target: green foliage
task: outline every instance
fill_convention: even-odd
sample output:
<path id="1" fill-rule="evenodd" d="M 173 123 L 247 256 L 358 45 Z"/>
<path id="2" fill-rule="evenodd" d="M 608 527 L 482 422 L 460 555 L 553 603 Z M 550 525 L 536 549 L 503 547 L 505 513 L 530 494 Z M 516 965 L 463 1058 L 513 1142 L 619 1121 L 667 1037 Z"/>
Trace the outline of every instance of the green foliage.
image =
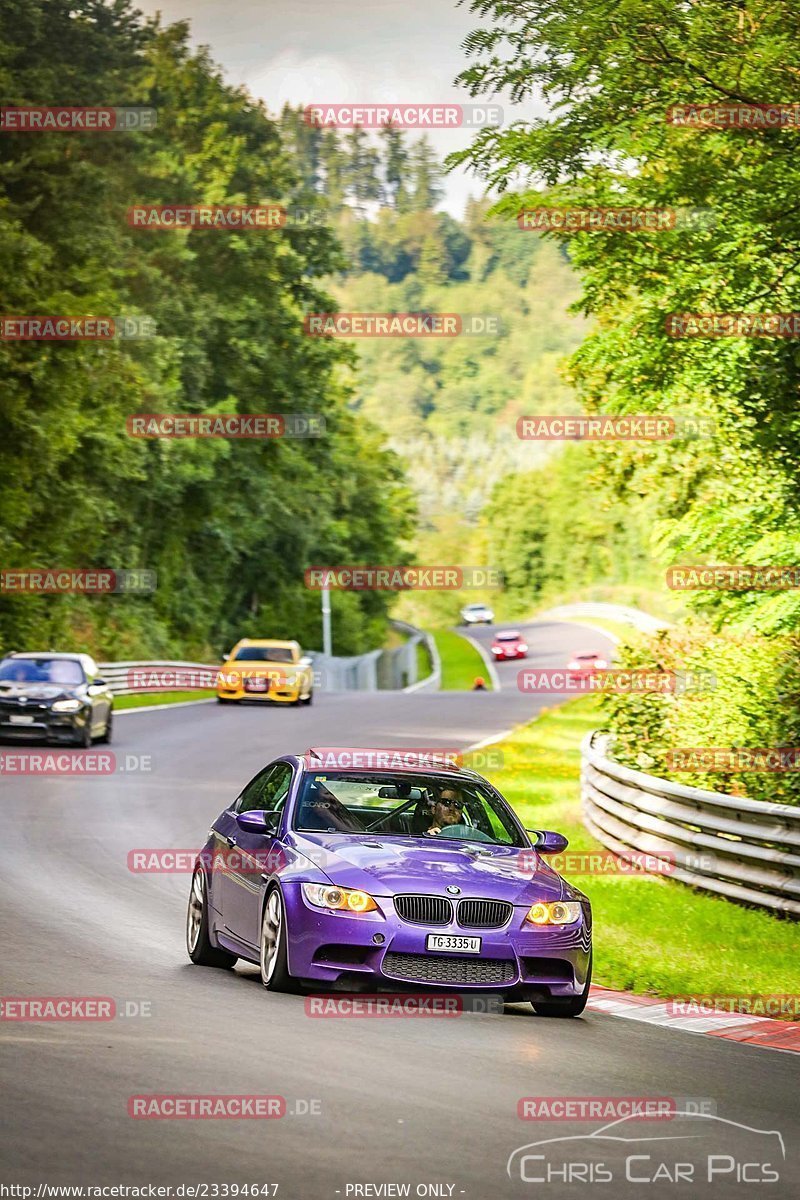
<path id="1" fill-rule="evenodd" d="M 591 584 L 613 585 L 646 582 L 655 574 L 648 548 L 649 531 L 655 506 L 651 498 L 633 506 L 607 486 L 600 471 L 606 450 L 584 443 L 555 451 L 538 470 L 506 476 L 496 487 L 480 521 L 492 548 L 491 561 L 503 572 L 506 596 L 523 613 L 538 605 L 574 594 L 584 596 Z"/>
<path id="2" fill-rule="evenodd" d="M 163 28 L 135 13 L 126 0 L 10 0 L 0 10 L 0 82 L 8 104 L 153 105 L 158 111 L 158 127 L 149 133 L 5 133 L 0 180 L 0 244 L 7 265 L 3 309 L 9 313 L 147 315 L 157 324 L 151 340 L 105 343 L 0 342 L 0 369 L 4 382 L 0 412 L 0 560 L 4 567 L 77 566 L 145 567 L 158 572 L 159 590 L 147 598 L 7 597 L 0 601 L 0 646 L 75 644 L 108 656 L 217 652 L 241 634 L 296 636 L 307 644 L 318 644 L 319 597 L 303 588 L 303 568 L 318 562 L 398 560 L 398 539 L 409 533 L 411 505 L 397 458 L 383 449 L 379 435 L 351 414 L 341 372 L 350 354 L 339 344 L 303 335 L 303 313 L 332 307 L 321 283 L 342 263 L 332 230 L 323 226 L 241 234 L 212 231 L 146 232 L 128 227 L 125 209 L 133 203 L 299 201 L 313 206 L 316 183 L 326 173 L 324 139 L 306 128 L 303 155 L 286 148 L 279 128 L 245 92 L 226 86 L 204 51 L 190 50 L 186 25 Z M 137 412 L 313 413 L 326 419 L 327 436 L 301 441 L 138 441 L 126 435 L 125 417 Z M 348 654 L 380 643 L 388 598 L 377 593 L 347 599 L 336 650 Z"/>
<path id="3" fill-rule="evenodd" d="M 664 561 L 797 562 L 800 549 L 800 517 L 795 480 L 800 454 L 800 352 L 795 338 L 680 339 L 667 336 L 664 319 L 672 312 L 796 312 L 800 306 L 800 249 L 794 212 L 800 179 L 795 128 L 692 129 L 667 123 L 667 109 L 678 104 L 777 104 L 794 95 L 800 60 L 796 7 L 787 0 L 742 5 L 710 0 L 677 7 L 665 0 L 635 0 L 612 12 L 605 0 L 582 0 L 563 7 L 544 0 L 476 0 L 473 9 L 492 22 L 467 39 L 476 61 L 461 78 L 474 94 L 508 89 L 518 101 L 541 89 L 553 112 L 544 119 L 481 132 L 472 148 L 459 155 L 503 190 L 522 175 L 527 185 L 497 205 L 509 217 L 534 204 L 647 207 L 699 211 L 701 219 L 686 227 L 660 232 L 588 232 L 548 235 L 568 247 L 584 284 L 579 309 L 599 319 L 574 361 L 576 381 L 586 406 L 608 412 L 690 412 L 716 421 L 717 437 L 645 479 L 669 501 L 671 465 L 682 472 L 682 502 L 665 514 Z M 786 596 L 708 594 L 696 602 L 720 623 L 727 620 L 767 632 L 795 629 L 800 612 L 797 592 Z M 617 484 L 636 487 L 636 471 Z"/>
<path id="4" fill-rule="evenodd" d="M 797 747 L 800 737 L 800 695 L 798 691 L 800 647 L 796 638 L 720 633 L 697 621 L 685 629 L 669 629 L 652 638 L 637 637 L 623 645 L 618 656 L 619 666 L 674 671 L 679 678 L 686 671 L 691 686 L 684 692 L 630 696 L 608 694 L 602 698 L 607 728 L 615 733 L 615 757 L 644 771 L 703 788 L 790 804 L 800 803 L 800 780 L 796 771 L 677 770 L 669 751 L 718 748 L 722 751 Z M 700 760 L 682 756 L 683 763 Z"/>

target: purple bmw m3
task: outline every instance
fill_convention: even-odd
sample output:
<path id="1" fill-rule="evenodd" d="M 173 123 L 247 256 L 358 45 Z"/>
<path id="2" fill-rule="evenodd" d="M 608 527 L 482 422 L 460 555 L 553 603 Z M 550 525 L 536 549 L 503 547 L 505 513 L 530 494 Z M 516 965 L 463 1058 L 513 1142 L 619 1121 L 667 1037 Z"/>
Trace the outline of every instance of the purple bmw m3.
<path id="1" fill-rule="evenodd" d="M 591 911 L 588 898 L 549 867 L 545 856 L 566 849 L 566 838 L 550 831 L 526 831 L 500 793 L 480 775 L 426 755 L 395 751 L 338 748 L 285 756 L 264 767 L 214 823 L 193 872 L 187 919 L 187 948 L 194 964 L 231 968 L 239 958 L 259 964 L 265 988 L 289 992 L 303 986 L 356 990 L 449 989 L 500 992 L 508 1001 L 528 1000 L 539 1015 L 576 1016 L 586 1007 L 591 975 Z"/>

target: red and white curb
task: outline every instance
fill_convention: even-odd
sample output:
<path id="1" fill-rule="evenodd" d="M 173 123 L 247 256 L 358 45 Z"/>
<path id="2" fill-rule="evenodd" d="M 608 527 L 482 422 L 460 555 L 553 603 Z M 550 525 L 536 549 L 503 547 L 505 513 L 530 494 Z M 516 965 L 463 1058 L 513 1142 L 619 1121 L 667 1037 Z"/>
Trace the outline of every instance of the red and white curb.
<path id="1" fill-rule="evenodd" d="M 587 1008 L 592 1011 L 671 1028 L 690 1033 L 719 1037 L 732 1041 L 745 1042 L 780 1051 L 800 1053 L 800 1022 L 789 1022 L 741 1013 L 721 1011 L 706 1015 L 690 1016 L 669 1011 L 667 1001 L 652 997 L 641 996 L 592 985 Z"/>

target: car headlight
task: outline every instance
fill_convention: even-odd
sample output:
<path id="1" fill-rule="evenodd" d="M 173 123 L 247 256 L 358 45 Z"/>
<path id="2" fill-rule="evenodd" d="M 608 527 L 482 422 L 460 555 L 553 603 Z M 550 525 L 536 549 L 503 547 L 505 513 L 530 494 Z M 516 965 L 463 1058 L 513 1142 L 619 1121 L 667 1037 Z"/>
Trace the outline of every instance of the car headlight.
<path id="1" fill-rule="evenodd" d="M 377 906 L 373 898 L 364 891 L 340 888 L 335 886 L 314 884 L 302 884 L 303 895 L 309 903 L 316 907 L 350 911 L 356 913 L 360 913 L 376 910 Z"/>
<path id="2" fill-rule="evenodd" d="M 52 711 L 62 713 L 73 713 L 79 711 L 82 706 L 78 699 L 65 699 L 63 700 L 55 701 L 52 706 Z"/>
<path id="3" fill-rule="evenodd" d="M 525 919 L 536 925 L 567 925 L 577 922 L 581 916 L 581 906 L 579 902 L 564 902 L 560 901 L 549 903 L 539 902 L 532 905 Z"/>

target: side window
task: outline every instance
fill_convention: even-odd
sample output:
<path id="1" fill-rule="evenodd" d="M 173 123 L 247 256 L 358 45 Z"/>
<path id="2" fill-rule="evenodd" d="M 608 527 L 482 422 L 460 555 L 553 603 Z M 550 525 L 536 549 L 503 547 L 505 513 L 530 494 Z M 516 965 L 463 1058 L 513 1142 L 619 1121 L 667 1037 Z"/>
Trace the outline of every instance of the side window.
<path id="1" fill-rule="evenodd" d="M 273 810 L 282 806 L 288 794 L 292 776 L 292 767 L 286 763 L 277 763 L 268 767 L 258 775 L 247 785 L 235 806 L 237 812 L 245 812 L 253 810 Z"/>
<path id="2" fill-rule="evenodd" d="M 274 764 L 264 769 L 252 780 L 246 786 L 234 807 L 236 812 L 246 812 L 252 810 L 269 808 L 269 806 L 261 801 L 270 777 L 277 768 Z"/>
<path id="3" fill-rule="evenodd" d="M 282 812 L 288 796 L 291 785 L 291 768 L 288 762 L 282 762 L 277 765 L 275 777 L 269 779 L 272 792 L 272 802 L 269 807 L 274 811 Z"/>
<path id="4" fill-rule="evenodd" d="M 286 763 L 278 763 L 270 775 L 264 790 L 264 808 L 275 811 L 282 809 L 286 801 L 289 791 L 292 778 L 292 767 Z"/>

